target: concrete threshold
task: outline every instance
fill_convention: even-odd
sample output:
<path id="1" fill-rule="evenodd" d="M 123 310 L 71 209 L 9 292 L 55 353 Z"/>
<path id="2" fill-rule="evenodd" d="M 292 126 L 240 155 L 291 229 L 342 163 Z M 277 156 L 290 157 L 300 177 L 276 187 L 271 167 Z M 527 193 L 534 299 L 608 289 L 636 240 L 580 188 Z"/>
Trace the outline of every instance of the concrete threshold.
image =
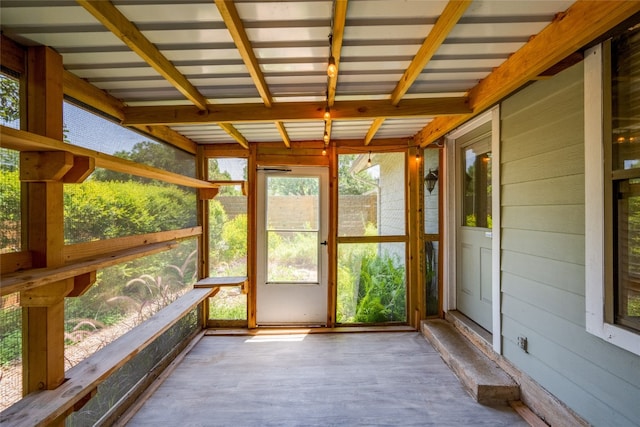
<path id="1" fill-rule="evenodd" d="M 518 384 L 493 361 L 475 346 L 450 323 L 445 320 L 436 319 L 421 321 L 421 330 L 426 339 L 435 347 L 445 362 L 451 368 L 478 403 L 490 406 L 505 405 L 520 399 L 520 390 Z"/>

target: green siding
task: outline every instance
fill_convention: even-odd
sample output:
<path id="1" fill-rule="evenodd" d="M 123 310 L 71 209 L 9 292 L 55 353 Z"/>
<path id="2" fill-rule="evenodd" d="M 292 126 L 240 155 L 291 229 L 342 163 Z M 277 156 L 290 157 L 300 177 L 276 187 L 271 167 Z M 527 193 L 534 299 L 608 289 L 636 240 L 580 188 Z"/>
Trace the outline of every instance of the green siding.
<path id="1" fill-rule="evenodd" d="M 502 326 L 504 356 L 592 424 L 597 425 L 640 425 L 640 357 L 607 343 L 585 331 L 585 264 L 583 65 L 579 64 L 549 80 L 536 82 L 503 102 L 501 109 L 501 194 L 502 238 L 501 242 Z M 517 336 L 526 336 L 528 340 L 528 354 L 516 346 Z"/>

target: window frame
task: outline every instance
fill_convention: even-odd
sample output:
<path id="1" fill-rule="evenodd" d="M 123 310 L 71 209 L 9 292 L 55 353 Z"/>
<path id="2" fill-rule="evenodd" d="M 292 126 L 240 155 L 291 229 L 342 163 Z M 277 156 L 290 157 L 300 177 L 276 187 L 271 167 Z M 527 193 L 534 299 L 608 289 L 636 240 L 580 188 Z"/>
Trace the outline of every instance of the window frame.
<path id="1" fill-rule="evenodd" d="M 613 217 L 611 183 L 611 168 L 606 160 L 611 158 L 611 108 L 605 100 L 610 99 L 610 86 L 604 83 L 611 81 L 607 43 L 594 46 L 585 52 L 584 69 L 584 107 L 585 155 L 585 316 L 586 331 L 612 344 L 640 356 L 640 334 L 618 325 L 614 323 L 613 243 Z"/>

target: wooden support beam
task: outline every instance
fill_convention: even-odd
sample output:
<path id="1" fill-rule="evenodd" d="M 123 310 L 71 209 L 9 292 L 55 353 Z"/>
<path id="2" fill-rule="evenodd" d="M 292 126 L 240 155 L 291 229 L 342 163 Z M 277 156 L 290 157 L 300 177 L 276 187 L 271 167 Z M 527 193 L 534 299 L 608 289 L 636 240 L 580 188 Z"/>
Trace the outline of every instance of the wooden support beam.
<path id="1" fill-rule="evenodd" d="M 207 189 L 200 188 L 202 189 L 198 189 L 198 200 L 210 200 L 214 198 L 218 195 L 219 191 L 219 188 L 205 188 Z"/>
<path id="2" fill-rule="evenodd" d="M 115 35 L 119 38 L 187 98 L 201 110 L 207 110 L 207 100 L 149 40 L 139 31 L 137 27 L 122 14 L 111 2 L 102 0 L 76 0 L 82 6 Z"/>
<path id="3" fill-rule="evenodd" d="M 74 166 L 74 157 L 71 153 L 64 151 L 52 151 L 48 152 L 20 152 L 20 180 L 23 182 L 60 182 L 63 178 Z"/>
<path id="4" fill-rule="evenodd" d="M 124 159 L 62 142 L 61 139 L 52 139 L 32 133 L 6 127 L 0 125 L 0 134 L 1 146 L 20 151 L 67 151 L 78 156 L 91 157 L 95 159 L 95 167 L 100 167 L 124 173 L 162 181 L 194 188 L 210 188 L 214 186 L 207 182 Z"/>
<path id="5" fill-rule="evenodd" d="M 391 103 L 396 106 L 407 91 L 415 81 L 438 49 L 472 2 L 471 0 L 450 0 L 447 4 L 413 59 L 394 89 L 391 95 Z"/>
<path id="6" fill-rule="evenodd" d="M 461 116 L 441 117 L 435 119 L 415 135 L 414 139 L 421 146 L 427 146 L 468 120 L 495 104 L 545 71 L 581 49 L 599 37 L 640 11 L 640 1 L 611 1 L 595 2 L 584 0 L 578 0 L 564 13 L 557 16 L 555 20 L 469 91 L 469 105 L 472 110 L 471 114 Z"/>
<path id="7" fill-rule="evenodd" d="M 365 136 L 364 143 L 364 145 L 369 145 L 372 140 L 377 132 L 384 122 L 386 118 L 376 118 L 371 125 Z"/>
<path id="8" fill-rule="evenodd" d="M 24 270 L 28 269 L 32 267 L 32 256 L 31 252 L 27 251 L 22 251 L 20 252 L 13 252 L 0 254 L 0 275 L 4 275 L 10 273 L 20 270 Z"/>
<path id="9" fill-rule="evenodd" d="M 338 71 L 335 77 L 329 77 L 328 81 L 327 98 L 327 103 L 331 108 L 335 102 L 335 95 L 340 68 L 341 50 L 343 42 L 344 33 L 348 0 L 338 0 L 334 2 L 332 37 L 331 54 L 334 58 Z"/>
<path id="10" fill-rule="evenodd" d="M 291 145 L 291 141 L 288 134 L 286 129 L 284 123 L 280 121 L 276 121 L 275 123 L 276 127 L 280 134 L 284 143 L 287 148 L 290 148 Z"/>
<path id="11" fill-rule="evenodd" d="M 242 104 L 211 104 L 205 112 L 191 106 L 146 106 L 124 107 L 125 118 L 122 124 L 129 125 L 152 124 L 160 125 L 210 123 L 255 123 L 259 122 L 324 120 L 325 102 L 294 102 L 290 103 L 274 103 L 270 108 L 258 103 Z M 356 120 L 371 119 L 380 117 L 395 118 L 426 117 L 446 116 L 460 114 L 465 115 L 471 113 L 466 97 L 441 97 L 439 98 L 407 99 L 394 107 L 388 100 L 336 101 L 331 109 L 332 120 Z"/>
<path id="12" fill-rule="evenodd" d="M 2 47 L 0 50 L 0 64 L 1 66 L 18 73 L 22 74 L 26 71 L 25 64 L 25 58 L 26 56 L 24 48 L 2 34 L 0 34 L 0 44 Z"/>
<path id="13" fill-rule="evenodd" d="M 64 229 L 63 184 L 60 179 L 73 165 L 73 156 L 64 149 L 57 153 L 30 154 L 21 153 L 21 176 L 29 180 L 24 186 L 23 198 L 26 208 L 26 215 L 23 219 L 23 226 L 27 232 L 26 246 L 32 254 L 33 266 L 37 268 L 56 268 L 63 264 Z M 23 394 L 45 389 L 54 389 L 64 382 L 64 298 L 73 288 L 72 281 L 62 278 L 49 281 L 49 286 L 38 289 L 20 289 L 23 318 L 22 342 L 23 378 Z M 63 139 L 63 68 L 61 55 L 46 46 L 30 47 L 27 52 L 26 87 L 27 116 L 25 128 L 34 135 L 59 140 Z M 34 168 L 32 177 L 30 171 L 24 169 Z M 51 162 L 53 166 L 49 167 L 47 162 Z M 7 291 L 2 287 L 1 292 Z"/>
<path id="14" fill-rule="evenodd" d="M 94 270 L 74 277 L 73 282 L 73 290 L 66 297 L 75 297 L 82 296 L 85 292 L 89 290 L 91 286 L 95 283 L 97 276 L 97 272 Z"/>
<path id="15" fill-rule="evenodd" d="M 269 108 L 272 104 L 272 97 L 265 79 L 257 60 L 241 19 L 233 1 L 231 0 L 215 0 L 215 3 L 222 18 L 235 44 L 242 59 L 245 64 L 252 79 L 265 105 Z"/>
<path id="16" fill-rule="evenodd" d="M 244 148 L 247 149 L 249 148 L 249 143 L 241 133 L 230 123 L 218 123 L 219 126 L 233 138 Z"/>
<path id="17" fill-rule="evenodd" d="M 395 106 L 399 104 L 404 95 L 422 72 L 425 67 L 472 2 L 472 0 L 450 0 L 447 4 L 413 59 L 394 89 L 391 95 L 391 104 Z M 374 121 L 366 135 L 365 142 L 365 146 L 369 143 L 383 123 L 384 118 L 379 118 Z"/>
<path id="18" fill-rule="evenodd" d="M 73 156 L 73 165 L 71 169 L 66 173 L 62 179 L 63 183 L 80 183 L 84 181 L 95 169 L 95 159 L 91 157 L 85 156 Z"/>

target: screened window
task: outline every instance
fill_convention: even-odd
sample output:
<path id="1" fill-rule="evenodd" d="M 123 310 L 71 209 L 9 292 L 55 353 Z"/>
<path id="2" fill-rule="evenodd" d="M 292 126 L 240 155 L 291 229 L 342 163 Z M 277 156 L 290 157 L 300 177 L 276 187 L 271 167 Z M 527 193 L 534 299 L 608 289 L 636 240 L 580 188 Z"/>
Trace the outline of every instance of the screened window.
<path id="1" fill-rule="evenodd" d="M 220 186 L 219 192 L 209 203 L 209 277 L 234 277 L 247 275 L 247 245 L 248 239 L 247 198 L 243 193 L 241 184 Z M 228 321 L 242 320 L 247 321 L 247 295 L 243 293 L 241 287 L 223 287 L 214 297 L 209 299 L 209 319 Z M 247 159 L 241 158 L 208 158 L 208 179 L 212 181 L 247 181 Z"/>
<path id="2" fill-rule="evenodd" d="M 337 308 L 336 319 L 338 323 L 367 324 L 398 322 L 406 322 L 406 253 L 407 249 L 405 187 L 405 152 L 343 154 L 338 157 L 338 251 Z"/>
<path id="3" fill-rule="evenodd" d="M 614 322 L 640 332 L 640 97 L 640 28 L 634 28 L 613 39 L 611 46 L 611 130 L 612 134 L 609 164 L 611 169 L 611 180 L 610 185 L 613 203 L 612 204 L 614 266 L 613 271 L 614 297 Z"/>

